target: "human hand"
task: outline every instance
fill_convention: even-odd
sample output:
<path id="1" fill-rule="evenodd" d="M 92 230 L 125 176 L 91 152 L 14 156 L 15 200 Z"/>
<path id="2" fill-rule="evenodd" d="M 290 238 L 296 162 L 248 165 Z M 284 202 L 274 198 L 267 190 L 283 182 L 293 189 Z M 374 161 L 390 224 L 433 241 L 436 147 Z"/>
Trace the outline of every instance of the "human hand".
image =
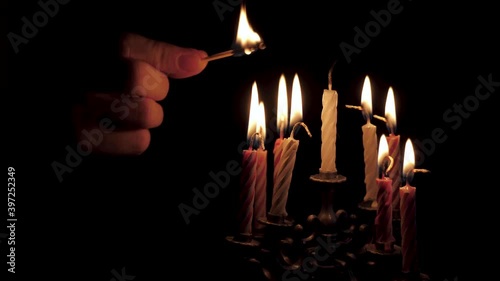
<path id="1" fill-rule="evenodd" d="M 78 142 L 87 146 L 91 145 L 92 152 L 114 155 L 139 155 L 146 151 L 151 141 L 150 129 L 159 126 L 163 120 L 163 108 L 158 102 L 166 98 L 169 88 L 169 78 L 180 79 L 196 75 L 203 71 L 208 63 L 201 59 L 208 55 L 204 51 L 176 46 L 168 43 L 156 41 L 136 34 L 127 33 L 120 40 L 121 55 L 128 63 L 128 79 L 123 92 L 93 92 L 86 95 L 85 103 L 74 108 L 74 121 Z"/>

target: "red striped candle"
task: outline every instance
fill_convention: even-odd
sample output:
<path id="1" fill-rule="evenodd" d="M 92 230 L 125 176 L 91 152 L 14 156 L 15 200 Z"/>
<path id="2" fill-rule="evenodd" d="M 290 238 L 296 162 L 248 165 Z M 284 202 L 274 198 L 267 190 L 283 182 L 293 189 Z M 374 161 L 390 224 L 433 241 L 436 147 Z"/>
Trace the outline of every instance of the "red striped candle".
<path id="1" fill-rule="evenodd" d="M 243 235 L 248 236 L 252 235 L 253 212 L 255 196 L 256 176 L 256 165 L 257 155 L 256 151 L 250 148 L 243 151 L 242 170 L 241 179 L 240 204 L 240 208 L 238 213 L 239 229 L 239 233 Z"/>
<path id="2" fill-rule="evenodd" d="M 375 220 L 375 240 L 377 243 L 387 245 L 385 249 L 389 251 L 392 247 L 391 243 L 395 241 L 393 234 L 392 221 L 392 180 L 386 176 L 382 178 L 377 178 L 376 180 L 378 187 L 377 200 L 378 206 L 376 215 Z"/>
<path id="3" fill-rule="evenodd" d="M 263 229 L 264 225 L 258 219 L 266 219 L 267 185 L 267 152 L 264 148 L 259 148 L 256 152 L 256 168 L 255 166 L 256 176 L 255 191 L 253 222 L 253 230 L 255 231 Z"/>
<path id="4" fill-rule="evenodd" d="M 400 145 L 400 136 L 398 135 L 391 134 L 386 137 L 388 144 L 389 150 L 389 154 L 393 159 L 394 163 L 393 167 L 389 173 L 389 177 L 391 178 L 392 182 L 392 207 L 393 211 L 399 210 L 400 206 L 400 198 L 399 189 L 402 183 L 401 178 L 401 168 Z"/>
<path id="5" fill-rule="evenodd" d="M 393 211 L 398 211 L 400 207 L 400 202 L 399 189 L 401 186 L 401 180 L 402 172 L 401 174 L 400 140 L 400 136 L 395 134 L 396 127 L 397 123 L 395 101 L 393 88 L 389 87 L 386 100 L 385 107 L 385 111 L 386 125 L 390 132 L 391 133 L 385 137 L 388 143 L 389 151 L 389 156 L 393 157 L 394 165 L 392 169 L 389 174 L 389 176 L 392 180 L 392 192 L 393 196 L 392 201 L 392 205 Z"/>
<path id="6" fill-rule="evenodd" d="M 404 273 L 417 272 L 417 241 L 416 232 L 416 202 L 415 200 L 416 188 L 407 184 L 399 189 L 400 201 L 401 225 L 401 238 L 402 266 L 402 270 Z"/>
<path id="7" fill-rule="evenodd" d="M 415 165 L 415 155 L 411 139 L 407 139 L 404 150 L 403 169 L 403 174 L 405 175 L 406 185 L 399 189 L 400 200 L 401 234 L 402 271 L 405 273 L 416 272 L 417 270 L 417 245 L 416 236 L 417 232 L 416 217 L 416 188 L 410 185 L 410 183 L 415 171 L 414 167 Z"/>

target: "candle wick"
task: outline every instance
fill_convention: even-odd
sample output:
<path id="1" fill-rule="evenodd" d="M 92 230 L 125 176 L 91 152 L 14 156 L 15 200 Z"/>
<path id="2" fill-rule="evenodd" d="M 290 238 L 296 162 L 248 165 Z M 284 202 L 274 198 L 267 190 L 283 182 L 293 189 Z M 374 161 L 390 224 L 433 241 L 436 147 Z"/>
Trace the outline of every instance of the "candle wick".
<path id="1" fill-rule="evenodd" d="M 430 173 L 430 171 L 426 169 L 413 169 L 413 173 L 421 172 L 424 173 Z"/>
<path id="2" fill-rule="evenodd" d="M 249 150 L 253 150 L 255 142 L 255 138 L 258 136 L 260 136 L 260 133 L 256 132 L 252 134 L 250 139 Z"/>
<path id="3" fill-rule="evenodd" d="M 264 141 L 264 140 L 263 136 L 259 133 L 257 133 L 259 136 L 259 141 L 260 139 L 259 144 L 259 149 L 265 150 Z"/>
<path id="4" fill-rule="evenodd" d="M 361 110 L 361 111 L 363 110 L 361 106 L 350 105 L 346 105 L 346 108 L 353 109 Z"/>
<path id="5" fill-rule="evenodd" d="M 301 128 L 299 126 L 305 127 L 304 128 L 309 136 L 310 137 L 312 137 L 312 135 L 309 129 L 305 123 L 303 122 L 298 122 L 296 123 L 295 123 L 290 134 L 290 138 L 295 139 L 294 136 L 294 134 L 297 129 L 297 128 Z"/>
<path id="6" fill-rule="evenodd" d="M 337 61 L 338 60 L 335 60 L 332 65 L 330 69 L 329 68 L 328 77 L 328 90 L 332 90 L 332 83 L 333 85 L 332 79 L 332 75 L 333 69 Z"/>
<path id="7" fill-rule="evenodd" d="M 389 164 L 385 171 L 386 175 L 387 176 L 392 169 L 393 167 L 394 162 L 394 158 L 393 157 L 388 155 L 389 156 L 385 156 L 388 158 L 389 162 Z"/>

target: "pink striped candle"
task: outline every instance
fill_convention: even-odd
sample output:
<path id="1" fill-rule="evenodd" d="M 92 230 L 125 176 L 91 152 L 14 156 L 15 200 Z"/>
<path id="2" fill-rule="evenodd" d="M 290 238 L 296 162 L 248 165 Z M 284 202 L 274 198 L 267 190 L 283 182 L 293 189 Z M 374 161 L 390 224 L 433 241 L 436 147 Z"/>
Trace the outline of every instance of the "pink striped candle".
<path id="1" fill-rule="evenodd" d="M 282 153 L 282 147 L 281 145 L 283 141 L 285 132 L 288 126 L 288 107 L 287 92 L 286 81 L 283 73 L 280 78 L 278 91 L 277 112 L 277 127 L 279 131 L 279 138 L 275 142 L 273 150 L 274 159 L 273 172 L 273 182 L 276 182 L 276 178 L 279 171 L 279 165 Z"/>
<path id="2" fill-rule="evenodd" d="M 261 137 L 258 139 L 262 144 L 263 137 L 260 133 L 262 121 L 259 122 L 259 115 L 263 113 L 259 101 L 256 81 L 252 86 L 251 100 L 250 104 L 249 121 L 247 131 L 247 135 L 249 146 L 248 150 L 243 150 L 242 167 L 242 172 L 240 180 L 241 191 L 240 192 L 240 208 L 237 215 L 239 223 L 239 232 L 240 236 L 246 236 L 247 238 L 253 234 L 252 227 L 253 227 L 255 198 L 257 179 L 257 152 L 254 148 L 256 137 Z"/>
<path id="3" fill-rule="evenodd" d="M 264 143 L 266 134 L 265 123 L 265 110 L 263 102 L 260 102 L 258 109 L 256 132 L 258 139 L 259 146 L 256 152 L 256 178 L 254 207 L 253 224 L 254 235 L 257 230 L 262 230 L 264 226 L 259 220 L 266 218 L 267 182 L 267 152 L 265 149 Z"/>

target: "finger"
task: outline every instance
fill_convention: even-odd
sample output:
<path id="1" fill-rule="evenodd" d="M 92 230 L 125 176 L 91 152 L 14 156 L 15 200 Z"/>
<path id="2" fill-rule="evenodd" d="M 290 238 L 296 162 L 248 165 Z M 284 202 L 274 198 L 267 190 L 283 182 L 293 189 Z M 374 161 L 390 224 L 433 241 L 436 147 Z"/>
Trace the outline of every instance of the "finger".
<path id="1" fill-rule="evenodd" d="M 84 114 L 87 118 L 87 123 L 91 123 L 96 124 L 100 122 L 104 119 L 109 119 L 117 126 L 121 128 L 132 129 L 146 128 L 144 129 L 154 128 L 160 126 L 163 121 L 164 114 L 162 106 L 152 99 L 148 98 L 138 97 L 114 93 L 92 93 L 87 95 L 87 101 L 84 110 Z"/>
<path id="2" fill-rule="evenodd" d="M 168 78 L 164 73 L 158 70 L 149 64 L 143 61 L 139 60 L 132 60 L 130 63 L 130 76 L 128 84 L 126 89 L 126 93 L 133 95 L 150 98 L 157 101 L 163 100 L 166 96 L 168 92 L 169 87 L 169 83 Z"/>
<path id="3" fill-rule="evenodd" d="M 85 146 L 86 151 L 99 154 L 120 155 L 139 155 L 145 152 L 150 145 L 151 137 L 148 129 L 142 129 L 122 131 L 115 130 L 111 131 L 102 130 L 100 127 L 88 127 L 81 129 L 78 135 L 78 142 L 81 146 Z"/>
<path id="4" fill-rule="evenodd" d="M 169 77 L 176 78 L 186 78 L 200 73 L 207 66 L 207 61 L 201 59 L 207 56 L 206 52 L 190 48 L 185 48 L 164 42 L 154 40 L 132 33 L 126 33 L 121 39 L 122 56 L 129 59 L 135 59 L 142 60 L 150 64 L 159 70 L 166 73 Z"/>

